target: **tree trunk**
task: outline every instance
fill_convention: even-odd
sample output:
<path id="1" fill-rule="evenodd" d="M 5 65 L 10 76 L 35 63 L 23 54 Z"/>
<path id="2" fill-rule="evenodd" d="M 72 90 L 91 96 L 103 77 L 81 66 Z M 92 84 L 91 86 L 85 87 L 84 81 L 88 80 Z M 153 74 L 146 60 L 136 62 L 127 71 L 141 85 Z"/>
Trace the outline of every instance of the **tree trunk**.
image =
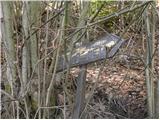
<path id="1" fill-rule="evenodd" d="M 150 118 L 155 118 L 156 116 L 156 107 L 157 107 L 156 105 L 155 92 L 156 94 L 155 89 L 154 78 L 152 74 L 153 72 L 153 50 L 154 44 L 153 39 L 154 41 L 153 37 L 154 35 L 155 34 L 151 33 L 151 28 L 154 28 L 154 26 L 151 27 L 151 25 L 149 17 L 149 8 L 146 8 L 145 14 L 146 26 L 147 41 L 146 42 L 147 45 L 145 46 L 147 46 L 146 51 L 146 64 L 147 66 L 145 71 L 146 77 L 147 90 L 148 100 L 148 113 Z"/>
<path id="2" fill-rule="evenodd" d="M 30 19 L 29 22 L 30 20 L 30 26 L 31 24 L 30 29 L 30 34 L 34 32 L 33 31 L 39 27 L 39 21 L 38 21 L 40 18 L 40 2 L 38 1 L 32 1 L 30 2 L 29 3 L 30 11 L 29 15 Z M 31 36 L 30 39 L 30 43 L 31 55 L 31 59 L 32 73 L 34 69 L 35 69 L 35 71 L 36 75 L 38 71 L 37 70 L 37 69 L 34 68 L 37 66 L 35 66 L 38 60 L 38 53 L 37 55 L 38 51 L 38 46 L 37 42 L 38 44 L 37 35 L 35 34 Z"/>
<path id="3" fill-rule="evenodd" d="M 17 97 L 17 93 L 16 89 L 17 89 L 19 88 L 15 88 L 17 78 L 16 71 L 16 61 L 15 50 L 16 52 L 15 44 L 15 40 L 13 38 L 13 25 L 12 21 L 13 17 L 13 2 L 1 2 L 2 4 L 3 15 L 2 32 L 3 33 L 2 36 L 5 48 L 5 51 L 7 63 L 7 78 L 10 86 L 10 90 L 12 91 L 6 91 L 12 94 L 11 95 L 14 97 Z M 11 116 L 12 114 L 14 119 L 16 117 L 15 114 L 15 106 L 13 101 L 12 103 L 12 109 Z"/>

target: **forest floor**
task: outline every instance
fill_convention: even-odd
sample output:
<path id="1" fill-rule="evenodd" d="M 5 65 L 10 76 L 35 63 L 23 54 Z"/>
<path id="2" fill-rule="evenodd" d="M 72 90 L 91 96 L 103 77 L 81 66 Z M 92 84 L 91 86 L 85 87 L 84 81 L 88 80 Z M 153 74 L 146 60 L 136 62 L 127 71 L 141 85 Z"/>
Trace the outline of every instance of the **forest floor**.
<path id="1" fill-rule="evenodd" d="M 131 53 L 127 54 L 129 50 L 124 50 L 124 49 L 118 53 L 115 57 L 105 61 L 105 64 L 102 63 L 102 61 L 100 62 L 88 65 L 87 72 L 87 78 L 86 80 L 87 82 L 86 99 L 88 95 L 92 94 L 92 97 L 87 106 L 86 118 L 100 118 L 98 119 L 107 118 L 147 118 L 147 95 L 146 91 L 145 74 L 144 70 L 145 68 L 142 60 L 138 57 L 137 56 L 136 48 L 138 49 L 141 57 L 144 58 L 144 57 L 141 44 L 137 43 L 135 44 L 138 47 L 132 47 L 135 48 L 129 52 Z M 158 51 L 155 58 L 156 63 L 155 64 L 155 74 L 158 78 Z M 77 68 L 73 68 L 71 72 L 73 76 L 77 77 L 79 69 Z M 91 93 L 92 89 L 94 89 L 94 90 L 93 94 Z M 101 71 L 100 68 L 104 68 Z M 99 73 L 99 78 L 97 79 L 98 75 Z"/>
<path id="2" fill-rule="evenodd" d="M 104 65 L 103 71 L 99 72 L 100 68 L 94 67 L 89 66 L 87 70 L 87 89 L 86 96 L 91 93 L 91 89 L 93 89 L 94 84 L 98 83 L 94 91 L 93 97 L 90 102 L 89 105 L 90 106 L 87 110 L 91 117 L 92 118 L 116 118 L 116 116 L 122 118 L 145 118 L 147 113 L 147 102 L 145 79 L 142 71 L 129 69 L 123 66 L 118 63 L 114 64 L 112 64 L 112 62 L 105 61 L 109 62 Z M 77 73 L 75 69 L 72 71 L 73 75 L 77 75 L 78 70 L 77 68 Z M 98 81 L 97 79 L 98 73 L 99 74 L 100 74 Z M 113 115 L 108 114 L 108 113 L 112 113 Z M 92 116 L 91 113 L 92 113 L 94 114 Z"/>

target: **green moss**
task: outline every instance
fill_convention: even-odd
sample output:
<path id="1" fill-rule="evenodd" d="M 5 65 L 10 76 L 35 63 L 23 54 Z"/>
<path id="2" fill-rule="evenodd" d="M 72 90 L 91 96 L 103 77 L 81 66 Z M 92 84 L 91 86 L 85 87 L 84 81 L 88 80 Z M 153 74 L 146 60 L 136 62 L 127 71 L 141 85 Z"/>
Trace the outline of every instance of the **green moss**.
<path id="1" fill-rule="evenodd" d="M 32 99 L 31 101 L 32 109 L 35 110 L 38 108 L 38 102 Z"/>
<path id="2" fill-rule="evenodd" d="M 56 102 L 55 95 L 52 95 L 50 99 L 50 104 L 51 106 L 55 106 L 56 104 Z"/>
<path id="3" fill-rule="evenodd" d="M 56 104 L 56 99 L 55 94 L 52 94 L 51 98 L 50 99 L 50 106 L 55 106 Z M 50 114 L 54 114 L 56 110 L 57 109 L 51 109 L 50 112 Z"/>
<path id="4" fill-rule="evenodd" d="M 8 83 L 6 86 L 5 84 L 5 90 L 7 93 L 11 93 L 11 87 Z"/>

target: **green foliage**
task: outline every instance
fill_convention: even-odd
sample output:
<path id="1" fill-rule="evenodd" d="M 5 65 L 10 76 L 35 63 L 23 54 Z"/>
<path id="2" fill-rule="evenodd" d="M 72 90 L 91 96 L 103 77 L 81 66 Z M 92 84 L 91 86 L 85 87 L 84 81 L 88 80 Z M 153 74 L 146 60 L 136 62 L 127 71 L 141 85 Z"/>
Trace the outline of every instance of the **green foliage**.
<path id="1" fill-rule="evenodd" d="M 97 17 L 98 18 L 102 18 L 117 11 L 118 10 L 117 3 L 116 1 L 107 0 L 103 1 L 99 1 L 95 0 L 91 2 L 91 9 L 90 14 L 94 14 L 101 6 L 102 5 L 104 5 L 102 9 L 99 13 Z M 106 22 L 101 24 L 103 28 L 103 26 L 106 28 L 113 29 L 113 22 L 111 21 L 116 21 L 118 18 L 117 19 L 113 18 L 114 19 L 110 19 L 110 20 Z"/>
<path id="2" fill-rule="evenodd" d="M 111 13 L 113 13 L 117 11 L 117 5 L 115 1 L 105 0 L 107 1 L 101 1 L 91 2 L 91 14 L 93 14 L 98 8 L 99 10 L 99 8 L 103 3 L 104 5 L 104 6 L 100 12 L 97 17 L 103 17 Z"/>
<path id="3" fill-rule="evenodd" d="M 91 0 L 91 2 L 102 2 L 102 1 L 96 0 Z M 113 2 L 113 0 L 102 0 L 106 2 Z"/>

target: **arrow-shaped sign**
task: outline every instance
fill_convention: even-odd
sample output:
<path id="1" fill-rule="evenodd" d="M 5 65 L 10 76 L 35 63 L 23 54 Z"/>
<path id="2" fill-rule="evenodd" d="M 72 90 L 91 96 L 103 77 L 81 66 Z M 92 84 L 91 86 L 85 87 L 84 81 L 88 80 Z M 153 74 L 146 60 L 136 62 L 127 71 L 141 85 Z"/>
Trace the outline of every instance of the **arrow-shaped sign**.
<path id="1" fill-rule="evenodd" d="M 70 67 L 74 67 L 76 66 L 88 64 L 100 60 L 113 57 L 120 47 L 124 41 L 124 40 L 117 36 L 113 34 L 109 34 L 101 38 L 96 41 L 86 44 L 74 49 L 73 53 L 71 57 L 70 64 Z M 66 66 L 69 65 L 69 63 L 66 62 L 64 55 L 63 55 L 59 58 L 59 62 L 57 68 L 57 72 L 64 70 L 68 67 Z M 68 57 L 69 57 L 68 53 L 67 56 Z"/>

